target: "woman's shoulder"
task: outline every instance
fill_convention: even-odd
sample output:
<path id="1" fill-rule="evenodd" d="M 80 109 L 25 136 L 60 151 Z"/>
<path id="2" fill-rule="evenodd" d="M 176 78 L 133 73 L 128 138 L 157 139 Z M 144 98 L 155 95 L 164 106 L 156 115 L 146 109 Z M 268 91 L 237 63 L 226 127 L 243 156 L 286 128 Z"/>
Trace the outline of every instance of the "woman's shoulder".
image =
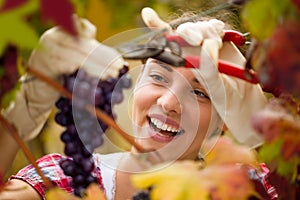
<path id="1" fill-rule="evenodd" d="M 103 154 L 99 153 L 95 153 L 93 154 L 93 158 L 95 162 L 110 162 L 111 164 L 116 163 L 118 162 L 124 153 L 125 152 L 114 152 L 116 153 Z"/>
<path id="2" fill-rule="evenodd" d="M 103 154 L 95 153 L 93 154 L 93 158 L 95 166 L 99 167 L 102 170 L 100 171 L 107 170 L 115 170 L 118 166 L 121 158 L 124 154 L 124 152 L 117 152 L 115 153 Z"/>

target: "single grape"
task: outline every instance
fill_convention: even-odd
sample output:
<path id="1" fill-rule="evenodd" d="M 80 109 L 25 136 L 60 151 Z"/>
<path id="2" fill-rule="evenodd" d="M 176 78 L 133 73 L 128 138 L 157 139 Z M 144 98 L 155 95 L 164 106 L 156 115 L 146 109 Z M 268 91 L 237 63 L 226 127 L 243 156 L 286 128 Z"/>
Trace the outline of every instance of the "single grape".
<path id="1" fill-rule="evenodd" d="M 60 161 L 60 166 L 64 172 L 64 174 L 68 176 L 72 176 L 76 170 L 76 166 L 71 159 L 64 159 Z"/>
<path id="2" fill-rule="evenodd" d="M 84 196 L 85 192 L 85 188 L 86 189 L 84 186 L 79 186 L 74 188 L 74 193 L 75 195 L 80 197 Z"/>
<path id="3" fill-rule="evenodd" d="M 124 98 L 124 96 L 122 92 L 117 92 L 119 91 L 112 93 L 111 98 L 111 104 L 114 104 L 112 105 L 117 104 L 118 104 L 122 102 Z"/>
<path id="4" fill-rule="evenodd" d="M 68 77 L 64 77 L 64 86 L 68 91 L 72 93 L 73 92 L 73 88 L 76 78 L 75 76 L 70 76 Z"/>
<path id="5" fill-rule="evenodd" d="M 120 82 L 121 82 L 120 85 L 124 88 L 126 89 L 131 87 L 132 86 L 132 82 L 131 78 L 127 75 L 125 75 L 121 77 Z"/>
<path id="6" fill-rule="evenodd" d="M 72 137 L 74 137 L 78 136 L 77 130 L 75 125 L 74 124 L 70 124 L 66 126 L 68 134 Z"/>
<path id="7" fill-rule="evenodd" d="M 95 168 L 94 163 L 91 159 L 87 158 L 83 158 L 81 161 L 80 165 L 81 165 L 84 172 L 91 172 L 94 168 L 94 166 Z"/>
<path id="8" fill-rule="evenodd" d="M 97 87 L 92 93 L 90 96 L 92 98 L 94 98 L 90 101 L 93 102 L 94 102 L 95 106 L 98 106 L 104 103 L 103 92 L 101 87 Z"/>
<path id="9" fill-rule="evenodd" d="M 55 117 L 55 121 L 59 124 L 63 126 L 66 126 L 72 123 L 72 120 L 73 122 L 71 115 L 70 117 L 70 113 L 66 112 L 60 112 L 56 114 Z"/>
<path id="10" fill-rule="evenodd" d="M 104 93 L 110 92 L 113 91 L 114 86 L 115 88 L 115 84 L 116 84 L 118 79 L 114 78 L 110 78 L 104 81 L 102 81 L 99 83 L 101 88 L 103 89 Z"/>
<path id="11" fill-rule="evenodd" d="M 79 185 L 84 185 L 85 181 L 85 179 L 84 175 L 80 174 L 76 175 L 78 176 L 75 176 L 73 180 L 74 180 L 74 184 Z"/>
<path id="12" fill-rule="evenodd" d="M 148 191 L 141 191 L 139 192 L 133 196 L 132 200 L 150 200 L 150 196 Z"/>
<path id="13" fill-rule="evenodd" d="M 68 156 L 72 156 L 78 153 L 79 152 L 78 147 L 78 143 L 74 141 L 72 142 L 68 142 L 66 143 L 65 141 L 64 153 Z"/>
<path id="14" fill-rule="evenodd" d="M 77 96 L 82 98 L 86 98 L 90 95 L 89 92 L 90 88 L 90 84 L 88 82 L 80 81 L 81 82 L 77 81 L 74 85 L 73 94 Z"/>
<path id="15" fill-rule="evenodd" d="M 72 136 L 69 132 L 70 131 L 65 130 L 67 131 L 64 131 L 61 135 L 61 140 L 65 143 L 66 143 L 70 142 L 74 140 Z"/>
<path id="16" fill-rule="evenodd" d="M 70 107 L 71 105 L 69 100 L 65 98 L 61 97 L 62 98 L 59 98 L 56 102 L 55 106 L 63 112 L 66 112 L 70 110 Z"/>
<path id="17" fill-rule="evenodd" d="M 94 176 L 90 175 L 89 174 L 86 178 L 86 181 L 89 183 L 96 183 L 97 181 L 97 180 Z"/>

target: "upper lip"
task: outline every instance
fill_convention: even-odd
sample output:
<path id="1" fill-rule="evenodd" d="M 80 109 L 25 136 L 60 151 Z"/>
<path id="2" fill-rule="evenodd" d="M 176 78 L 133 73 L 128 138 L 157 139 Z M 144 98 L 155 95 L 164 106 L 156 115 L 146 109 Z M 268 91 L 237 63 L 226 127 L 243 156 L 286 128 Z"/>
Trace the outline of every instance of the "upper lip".
<path id="1" fill-rule="evenodd" d="M 155 119 L 163 123 L 163 125 L 164 125 L 172 129 L 173 130 L 178 130 L 175 132 L 181 132 L 182 130 L 182 129 L 179 124 L 180 123 L 178 123 L 174 120 L 164 115 L 156 114 L 153 114 L 149 115 L 150 120 L 152 119 L 156 120 Z M 168 131 L 170 131 L 169 129 Z"/>

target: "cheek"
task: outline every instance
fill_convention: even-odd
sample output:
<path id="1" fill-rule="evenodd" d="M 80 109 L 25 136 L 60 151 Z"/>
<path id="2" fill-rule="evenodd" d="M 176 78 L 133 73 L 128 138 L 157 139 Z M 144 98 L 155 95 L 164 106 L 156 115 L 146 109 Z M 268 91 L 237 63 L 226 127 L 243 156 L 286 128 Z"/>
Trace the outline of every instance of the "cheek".
<path id="1" fill-rule="evenodd" d="M 146 119 L 146 117 L 151 106 L 154 105 L 155 101 L 155 95 L 152 93 L 150 94 L 151 89 L 149 87 L 145 86 L 143 87 L 138 88 L 134 91 L 133 100 L 133 109 L 132 116 L 133 120 L 137 125 L 141 125 Z"/>
<path id="2" fill-rule="evenodd" d="M 211 106 L 210 104 L 208 105 L 202 105 L 198 107 L 198 110 L 194 108 L 190 113 L 192 113 L 189 118 L 191 120 L 187 120 L 188 124 L 187 125 L 188 127 L 192 127 L 190 130 L 191 134 L 189 134 L 189 137 L 194 137 L 192 138 L 191 138 L 193 142 L 193 145 L 201 145 L 202 142 L 204 138 L 208 133 L 207 134 L 212 118 L 211 120 L 212 115 L 211 111 Z"/>

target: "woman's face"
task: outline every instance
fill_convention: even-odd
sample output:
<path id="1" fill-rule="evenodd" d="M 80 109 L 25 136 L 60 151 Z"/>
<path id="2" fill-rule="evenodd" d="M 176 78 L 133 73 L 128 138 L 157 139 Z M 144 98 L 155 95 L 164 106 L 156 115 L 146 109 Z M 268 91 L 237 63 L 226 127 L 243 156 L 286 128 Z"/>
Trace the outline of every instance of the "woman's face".
<path id="1" fill-rule="evenodd" d="M 133 105 L 133 114 L 134 128 L 138 143 L 147 149 L 157 150 L 162 157 L 167 160 L 174 159 L 194 159 L 197 155 L 208 129 L 211 119 L 215 115 L 209 98 L 205 89 L 197 80 L 190 69 L 182 68 L 176 68 L 153 59 L 149 59 L 146 64 L 143 71 L 140 76 L 134 92 Z"/>

